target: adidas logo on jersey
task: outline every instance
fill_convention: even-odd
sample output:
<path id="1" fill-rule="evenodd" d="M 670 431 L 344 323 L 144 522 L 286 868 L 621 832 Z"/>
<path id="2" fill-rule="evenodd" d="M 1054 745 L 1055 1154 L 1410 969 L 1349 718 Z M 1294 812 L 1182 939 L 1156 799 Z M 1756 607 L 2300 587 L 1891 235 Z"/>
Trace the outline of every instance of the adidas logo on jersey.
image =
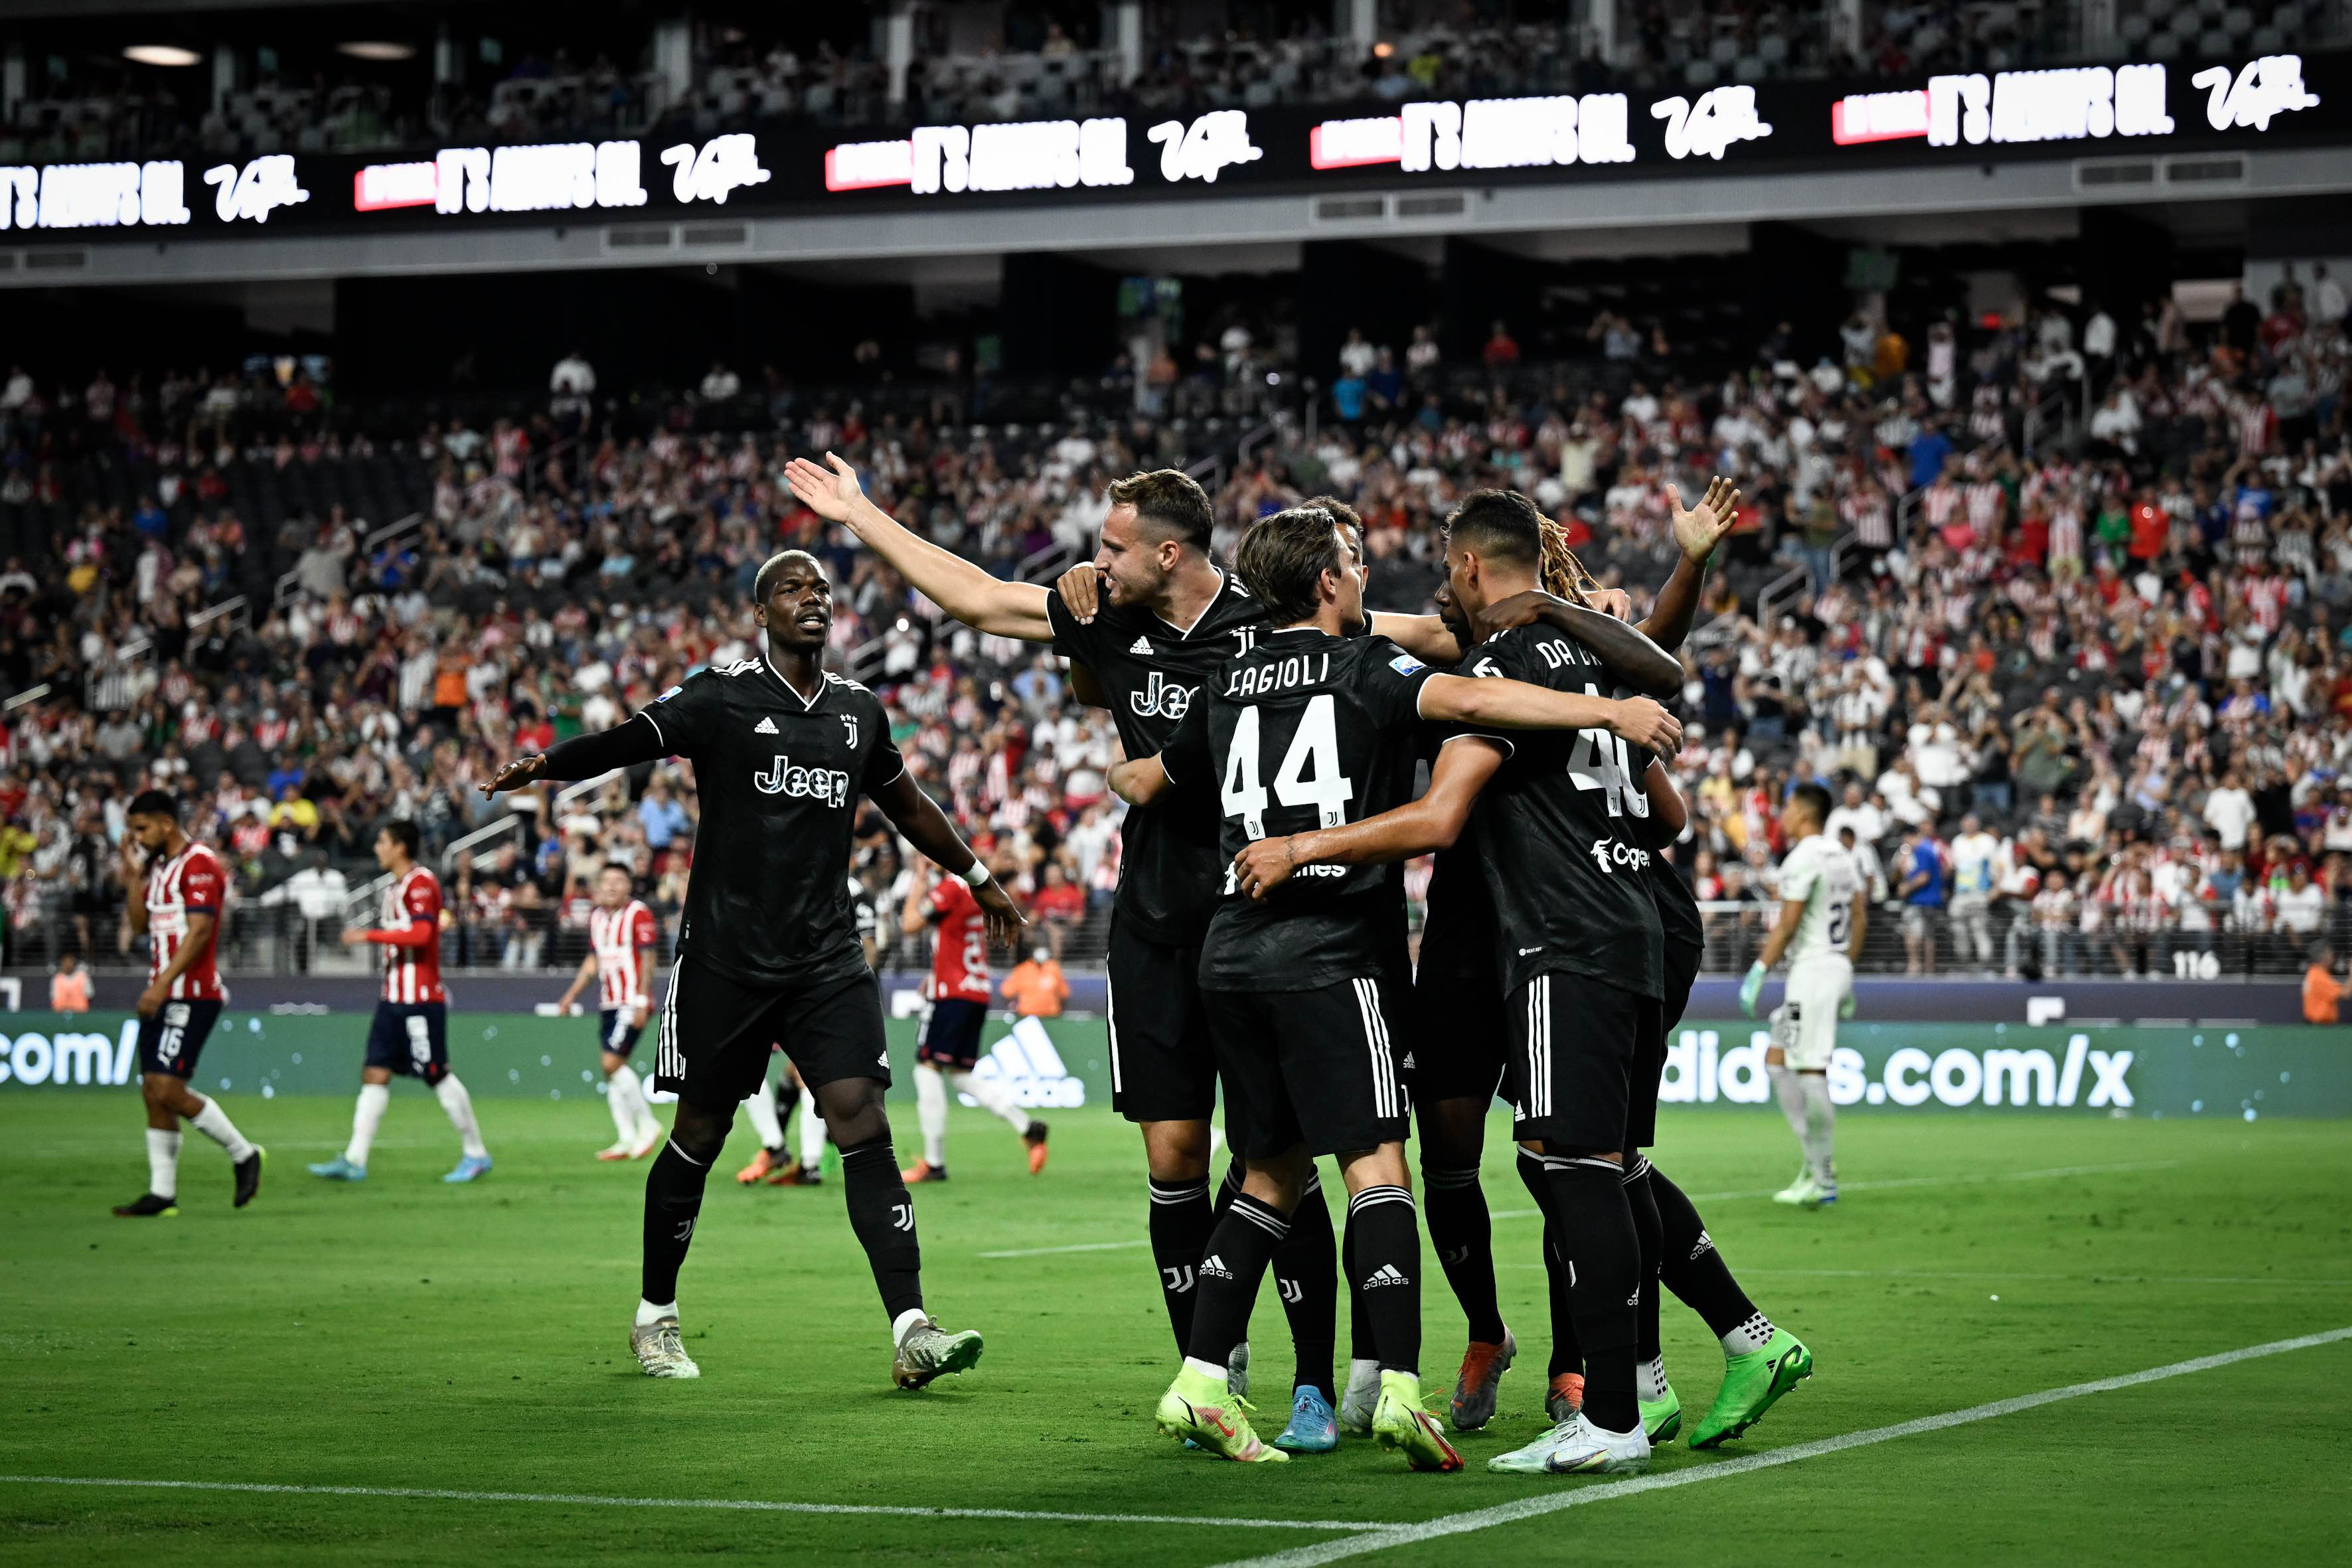
<path id="1" fill-rule="evenodd" d="M 1139 636 L 1128 650 L 1130 654 L 1144 657 L 1150 657 L 1154 650 L 1148 637 Z"/>
<path id="2" fill-rule="evenodd" d="M 974 1079 L 992 1079 L 1004 1084 L 1017 1105 L 1026 1109 L 1050 1108 L 1076 1109 L 1086 1104 L 1085 1081 L 1070 1074 L 1039 1019 L 1025 1016 L 995 1044 L 973 1069 Z M 979 1104 L 966 1094 L 958 1097 L 967 1107 Z"/>
<path id="3" fill-rule="evenodd" d="M 1363 1289 L 1409 1285 L 1412 1282 L 1392 1264 L 1384 1264 L 1363 1282 Z"/>
<path id="4" fill-rule="evenodd" d="M 1222 1262 L 1221 1257 L 1211 1255 L 1204 1258 L 1199 1267 L 1199 1277 L 1206 1279 L 1219 1279 L 1230 1280 L 1234 1277 Z"/>
<path id="5" fill-rule="evenodd" d="M 754 734 L 775 735 L 779 732 L 772 718 L 762 717 L 754 727 Z"/>
<path id="6" fill-rule="evenodd" d="M 1403 1070 L 1410 1071 L 1415 1070 L 1415 1062 L 1413 1054 L 1408 1050 L 1402 1062 L 1401 1066 Z"/>

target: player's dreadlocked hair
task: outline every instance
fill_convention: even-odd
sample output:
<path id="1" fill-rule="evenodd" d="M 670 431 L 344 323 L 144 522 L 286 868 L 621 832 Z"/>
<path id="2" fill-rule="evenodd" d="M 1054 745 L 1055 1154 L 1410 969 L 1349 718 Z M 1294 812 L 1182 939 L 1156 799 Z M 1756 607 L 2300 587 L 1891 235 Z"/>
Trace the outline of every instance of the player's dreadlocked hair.
<path id="1" fill-rule="evenodd" d="M 1601 586 L 1570 547 L 1565 528 L 1552 517 L 1540 518 L 1541 555 L 1538 569 L 1538 584 L 1546 591 L 1573 604 L 1589 607 L 1591 592 Z"/>

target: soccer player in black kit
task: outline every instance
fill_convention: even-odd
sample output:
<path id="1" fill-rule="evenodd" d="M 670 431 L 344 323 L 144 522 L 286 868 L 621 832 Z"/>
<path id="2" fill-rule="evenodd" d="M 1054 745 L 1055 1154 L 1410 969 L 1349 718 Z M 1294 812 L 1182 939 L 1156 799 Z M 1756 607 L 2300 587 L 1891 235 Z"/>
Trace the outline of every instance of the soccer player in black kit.
<path id="1" fill-rule="evenodd" d="M 679 1095 L 670 1136 L 647 1177 L 643 1288 L 630 1345 L 648 1376 L 698 1377 L 680 1339 L 676 1283 L 698 1220 L 706 1183 L 741 1100 L 762 1082 L 772 1042 L 781 1042 L 822 1110 L 840 1154 L 847 1209 L 892 1324 L 895 1382 L 908 1389 L 977 1363 L 982 1336 L 941 1331 L 924 1310 L 913 1204 L 896 1163 L 883 1098 L 890 1079 L 880 998 L 845 892 L 856 799 L 868 796 L 919 850 L 970 882 L 997 942 L 1013 942 L 1025 918 L 906 770 L 879 701 L 866 689 L 822 668 L 832 617 L 832 584 L 814 556 L 790 550 L 770 558 L 756 576 L 752 616 L 762 636 L 761 657 L 699 671 L 620 726 L 506 763 L 484 789 L 488 795 L 544 779 L 576 780 L 677 754 L 694 762 L 702 823 L 660 1027 L 655 1084 Z"/>
<path id="2" fill-rule="evenodd" d="M 1381 863 L 1456 845 L 1482 788 L 1497 780 L 1479 815 L 1479 847 L 1504 947 L 1496 954 L 1511 986 L 1512 1055 L 1504 1078 L 1548 1219 L 1547 1245 L 1562 1250 L 1574 1341 L 1590 1365 L 1585 1411 L 1568 1411 L 1555 1433 L 1491 1465 L 1507 1470 L 1633 1469 L 1647 1462 L 1649 1415 L 1679 1419 L 1656 1354 L 1655 1301 L 1662 1209 L 1674 1215 L 1678 1254 L 1670 1284 L 1717 1326 L 1729 1358 L 1724 1392 L 1693 1439 L 1706 1446 L 1738 1432 L 1811 1367 L 1803 1348 L 1757 1313 L 1716 1257 L 1692 1206 L 1638 1155 L 1653 1135 L 1669 994 L 1677 1017 L 1696 968 L 1696 944 L 1665 942 L 1650 876 L 1662 838 L 1649 824 L 1654 790 L 1680 809 L 1661 769 L 1598 730 L 1578 734 L 1485 740 L 1446 748 L 1421 800 L 1376 818 L 1247 846 L 1234 864 L 1243 889 L 1262 898 L 1305 868 Z M 1491 490 L 1471 496 L 1449 524 L 1447 614 L 1475 616 L 1490 635 L 1471 658 L 1475 675 L 1520 677 L 1594 693 L 1602 676 L 1591 651 L 1547 628 L 1495 631 L 1524 602 L 1542 553 L 1541 517 L 1523 496 Z M 1720 480 L 1706 499 L 1727 515 L 1732 502 Z M 1664 1400 L 1635 1375 L 1637 1352 Z M 1434 982 L 1425 953 L 1422 985 Z M 1433 888 L 1433 924 L 1443 911 Z"/>
<path id="3" fill-rule="evenodd" d="M 1111 712 L 1129 757 L 1158 752 L 1218 664 L 1265 634 L 1267 609 L 1209 558 L 1213 508 L 1196 481 L 1172 469 L 1139 474 L 1114 483 L 1088 586 L 1100 592 L 1078 605 L 1040 584 L 1003 581 L 903 528 L 864 496 L 849 466 L 829 453 L 824 465 L 796 458 L 786 470 L 795 495 L 819 515 L 843 524 L 950 616 L 987 633 L 1050 644 L 1073 661 L 1073 685 Z M 1224 873 L 1213 813 L 1196 801 L 1129 813 L 1108 961 L 1114 1107 L 1143 1131 L 1150 1185 L 1149 1233 L 1165 1307 L 1179 1351 L 1189 1342 L 1198 1266 L 1219 1208 L 1210 1198 L 1210 1119 L 1216 1101 L 1216 1069 L 1197 983 L 1198 955 Z M 1333 1376 L 1337 1254 L 1319 1183 L 1311 1178 L 1274 1265 L 1297 1355 L 1292 1422 L 1276 1442 L 1299 1452 L 1326 1451 L 1337 1443 Z M 1460 650 L 1438 617 L 1378 615 L 1366 621 L 1420 658 L 1450 663 Z M 1246 1393 L 1246 1343 L 1236 1345 L 1234 1393 Z M 1227 1171 L 1224 1202 L 1239 1190 L 1240 1161 Z"/>
<path id="4" fill-rule="evenodd" d="M 1216 1055 L 1241 1114 L 1248 1175 L 1207 1243 L 1184 1365 L 1156 1413 L 1161 1429 L 1238 1461 L 1286 1458 L 1259 1441 L 1224 1386 L 1225 1356 L 1246 1325 L 1249 1305 L 1318 1154 L 1337 1156 L 1350 1194 L 1354 1283 L 1371 1322 L 1383 1382 L 1372 1432 L 1420 1469 L 1458 1469 L 1460 1459 L 1420 1405 L 1418 1229 L 1402 1154 L 1406 1104 L 1391 1041 L 1395 935 L 1402 922 L 1402 877 L 1383 866 L 1310 876 L 1293 897 L 1261 905 L 1227 877 L 1201 953 L 1199 979 Z M 1382 637 L 1341 636 L 1362 622 L 1361 584 L 1338 519 L 1322 508 L 1298 507 L 1256 523 L 1240 545 L 1235 569 L 1276 624 L 1245 651 L 1224 662 L 1161 752 L 1113 769 L 1113 787 L 1140 805 L 1185 791 L 1214 792 L 1224 854 L 1275 831 L 1339 825 L 1402 803 L 1411 790 L 1420 719 L 1523 728 L 1601 726 L 1666 750 L 1678 743 L 1679 727 L 1654 701 L 1622 701 L 1439 674 Z"/>

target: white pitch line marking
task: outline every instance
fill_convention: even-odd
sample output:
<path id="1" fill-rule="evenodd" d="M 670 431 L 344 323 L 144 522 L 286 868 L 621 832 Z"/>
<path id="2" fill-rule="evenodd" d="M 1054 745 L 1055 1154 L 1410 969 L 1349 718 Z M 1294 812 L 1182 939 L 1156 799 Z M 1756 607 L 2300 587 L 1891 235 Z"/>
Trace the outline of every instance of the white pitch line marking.
<path id="1" fill-rule="evenodd" d="M 1992 1402 L 1960 1410 L 1802 1444 L 1716 1464 L 1595 1485 L 1297 1548 L 1224 1564 L 1220 1568 L 1308 1568 L 1391 1547 L 1485 1530 L 1596 1502 L 1749 1473 L 1847 1450 L 1979 1422 L 2059 1402 L 2139 1385 L 2261 1358 L 2352 1339 L 2352 1327 L 2345 1327 Z"/>
<path id="2" fill-rule="evenodd" d="M 684 1510 L 1104 1524 L 1135 1523 L 1365 1532 L 1391 1528 L 1381 1521 L 1276 1519 L 1050 1511 L 969 1508 L 838 1504 L 763 1500 L 652 1498 L 455 1489 L 17 1475 L 0 1475 L 0 1484 L 138 1489 L 237 1493 L 526 1503 Z"/>

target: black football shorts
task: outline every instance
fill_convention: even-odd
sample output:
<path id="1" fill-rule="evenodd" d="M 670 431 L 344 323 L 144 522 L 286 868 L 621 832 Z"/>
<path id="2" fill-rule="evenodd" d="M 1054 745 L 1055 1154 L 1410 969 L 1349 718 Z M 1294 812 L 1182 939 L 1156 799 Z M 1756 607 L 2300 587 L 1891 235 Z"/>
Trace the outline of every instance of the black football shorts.
<path id="1" fill-rule="evenodd" d="M 224 1002 L 215 999 L 167 1000 L 153 1016 L 140 1018 L 136 1047 L 142 1072 L 188 1079 L 195 1071 L 200 1055 L 222 1012 Z"/>
<path id="2" fill-rule="evenodd" d="M 406 1004 L 381 1001 L 373 1015 L 365 1048 L 364 1066 L 415 1078 L 429 1086 L 436 1086 L 449 1073 L 446 1003 Z"/>
<path id="3" fill-rule="evenodd" d="M 1654 1142 L 1657 1101 L 1666 1050 L 1662 1004 L 1580 973 L 1540 973 L 1513 993 L 1508 1005 L 1513 1038 L 1504 1074 L 1504 1095 L 1515 1110 L 1514 1140 L 1539 1140 L 1563 1150 L 1595 1152 L 1632 1152 Z"/>
<path id="4" fill-rule="evenodd" d="M 1247 1158 L 1265 1158 L 1301 1143 L 1316 1156 L 1360 1151 L 1404 1139 L 1409 1100 L 1392 1047 L 1392 984 L 1368 975 L 1307 990 L 1280 992 L 1202 992 L 1228 1097 L 1226 1129 L 1235 1149 Z"/>
<path id="5" fill-rule="evenodd" d="M 1399 1035 L 1400 1068 L 1414 1104 L 1423 1107 L 1451 1100 L 1492 1100 L 1497 1090 L 1512 1035 L 1504 998 L 1492 964 L 1477 974 L 1434 972 L 1424 963 L 1402 1006 L 1405 1026 Z"/>
<path id="6" fill-rule="evenodd" d="M 1218 1068 L 1198 978 L 1200 948 L 1156 942 L 1125 929 L 1114 917 L 1108 938 L 1107 959 L 1108 1043 L 1114 1109 L 1132 1122 L 1208 1120 L 1216 1105 Z M 1239 1145 L 1231 1124 L 1229 1103 L 1227 1132 Z"/>
<path id="7" fill-rule="evenodd" d="M 984 1003 L 966 997 L 947 997 L 935 1001 L 919 1033 L 916 1060 L 950 1071 L 969 1071 L 979 1062 L 981 1037 L 987 1012 Z"/>
<path id="8" fill-rule="evenodd" d="M 643 1026 L 635 1022 L 635 1007 L 632 1005 L 616 1009 L 603 1009 L 599 1015 L 599 1039 L 601 1051 L 625 1058 L 631 1056 L 641 1036 Z"/>
<path id="9" fill-rule="evenodd" d="M 781 989 L 748 984 L 682 955 L 674 963 L 669 990 L 661 1010 L 654 1085 L 700 1106 L 737 1103 L 764 1084 L 772 1047 L 781 1046 L 811 1091 L 839 1079 L 867 1077 L 887 1086 L 891 1080 L 880 994 L 875 975 L 866 971 Z"/>

